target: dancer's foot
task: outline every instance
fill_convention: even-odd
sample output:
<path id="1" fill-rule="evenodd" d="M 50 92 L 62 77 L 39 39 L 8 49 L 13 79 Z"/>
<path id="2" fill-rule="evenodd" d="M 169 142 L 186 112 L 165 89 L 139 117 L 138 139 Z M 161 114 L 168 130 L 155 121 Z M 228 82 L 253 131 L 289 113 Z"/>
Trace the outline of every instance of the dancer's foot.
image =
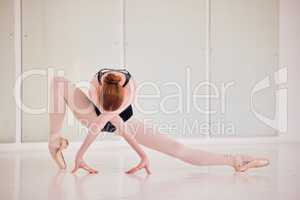
<path id="1" fill-rule="evenodd" d="M 67 148 L 69 143 L 67 139 L 60 136 L 56 134 L 55 135 L 51 135 L 49 139 L 49 146 L 48 144 L 49 151 L 52 157 L 55 161 L 61 170 L 62 169 L 66 169 L 66 165 L 62 151 L 63 150 Z"/>
<path id="2" fill-rule="evenodd" d="M 233 156 L 233 165 L 232 165 L 236 172 L 244 172 L 251 168 L 258 168 L 267 166 L 270 163 L 268 159 L 266 158 L 258 158 L 246 155 L 237 155 Z"/>

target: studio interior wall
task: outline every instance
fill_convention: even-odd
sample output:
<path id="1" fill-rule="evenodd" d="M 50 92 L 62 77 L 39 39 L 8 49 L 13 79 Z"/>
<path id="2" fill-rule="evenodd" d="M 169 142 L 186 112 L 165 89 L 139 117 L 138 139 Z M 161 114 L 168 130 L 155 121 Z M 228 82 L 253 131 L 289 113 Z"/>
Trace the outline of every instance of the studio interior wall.
<path id="1" fill-rule="evenodd" d="M 278 66 L 278 4 L 278 0 L 250 1 L 245 0 L 231 1 L 204 0 L 170 1 L 107 0 L 91 1 L 88 5 L 85 1 L 57 0 L 22 0 L 22 71 L 39 70 L 45 73 L 41 76 L 31 76 L 24 81 L 23 88 L 23 97 L 25 105 L 35 108 L 47 107 L 47 73 L 63 71 L 64 76 L 79 85 L 86 93 L 87 89 L 86 81 L 100 68 L 107 65 L 118 68 L 125 62 L 127 68 L 133 73 L 138 83 L 152 82 L 156 84 L 161 92 L 159 97 L 141 101 L 140 106 L 146 110 L 158 108 L 158 112 L 145 114 L 136 108 L 136 116 L 142 117 L 159 126 L 163 126 L 162 130 L 175 136 L 181 136 L 185 130 L 187 136 L 200 136 L 207 135 L 205 127 L 199 131 L 193 131 L 193 135 L 184 127 L 183 118 L 191 130 L 193 123 L 207 123 L 211 125 L 216 122 L 233 123 L 237 128 L 234 135 L 225 132 L 222 136 L 234 136 L 238 137 L 253 136 L 275 136 L 276 132 L 263 123 L 254 118 L 249 109 L 249 99 L 245 98 L 243 91 L 249 91 L 255 82 L 275 71 Z M 186 94 L 186 75 L 190 73 L 190 89 L 195 89 L 197 84 L 212 79 L 220 90 L 221 83 L 236 80 L 239 87 L 232 87 L 229 91 L 225 105 L 227 112 L 225 116 L 222 112 L 219 102 L 211 100 L 209 105 L 206 100 L 199 98 L 196 103 L 202 109 L 216 108 L 214 115 L 203 114 L 191 108 L 190 113 L 182 113 L 178 112 L 166 114 L 157 103 L 164 101 L 166 110 L 178 110 L 178 99 L 176 95 L 180 89 L 175 87 L 176 83 L 183 88 L 183 106 L 188 100 L 193 101 L 191 94 Z M 22 142 L 38 142 L 47 140 L 48 130 L 48 118 L 47 113 L 38 114 L 22 113 Z M 85 136 L 73 116 L 68 109 L 62 133 L 73 141 L 81 140 Z M 256 100 L 256 105 L 260 112 L 272 116 L 274 103 L 272 93 L 276 88 L 271 88 L 258 96 Z M 149 85 L 140 90 L 140 95 L 157 94 L 156 88 Z M 208 89 L 201 90 L 196 91 L 198 95 L 206 94 Z M 176 125 L 175 130 L 163 128 L 165 126 Z M 6 141 L 13 141 L 14 134 L 8 134 L 11 138 Z M 164 99 L 168 95 L 174 95 L 173 98 Z M 220 136 L 219 132 L 214 132 L 213 136 Z M 257 47 L 261 48 L 259 52 L 253 51 Z M 208 49 L 208 38 L 211 49 Z M 183 111 L 188 108 L 184 106 Z"/>
<path id="2" fill-rule="evenodd" d="M 13 95 L 15 79 L 15 68 L 14 45 L 14 2 L 9 0 L 1 0 L 0 3 L 0 81 L 1 79 L 0 90 L 1 94 L 0 107 L 1 112 L 0 119 L 0 143 L 9 143 L 14 142 L 15 138 L 16 126 L 16 117 L 14 95 Z"/>
<path id="3" fill-rule="evenodd" d="M 262 116 L 272 121 L 276 115 L 276 99 L 275 95 L 276 89 L 274 82 L 275 77 L 274 73 L 278 70 L 279 51 L 278 47 L 279 13 L 279 0 L 234 0 L 211 0 L 211 53 L 210 82 L 219 90 L 212 90 L 211 95 L 219 98 L 212 98 L 210 109 L 213 113 L 211 115 L 211 136 L 229 136 L 248 137 L 273 136 L 277 135 L 276 127 L 272 127 L 268 120 L 263 120 L 258 117 Z M 271 85 L 256 92 L 253 90 L 268 77 Z"/>
<path id="4" fill-rule="evenodd" d="M 23 58 L 22 63 L 23 71 L 41 70 L 45 75 L 34 75 L 24 80 L 23 89 L 23 100 L 25 105 L 32 108 L 48 108 L 48 91 L 49 81 L 48 79 L 50 75 L 62 75 L 78 86 L 87 94 L 88 86 L 88 82 L 97 71 L 102 67 L 109 66 L 113 66 L 117 67 L 121 65 L 120 50 L 121 15 L 120 0 L 101 0 L 86 2 L 87 1 L 59 0 L 22 0 L 22 46 Z M 34 114 L 27 112 L 23 112 L 22 121 L 22 141 L 29 142 L 46 141 L 49 133 L 48 113 L 46 111 L 39 114 Z M 87 131 L 75 118 L 68 108 L 61 133 L 72 141 L 81 140 L 85 137 Z"/>
<path id="5" fill-rule="evenodd" d="M 300 1 L 296 0 L 281 0 L 280 3 L 280 53 L 280 67 L 287 67 L 288 71 L 288 128 L 287 132 L 282 133 L 281 136 L 284 138 L 288 138 L 291 140 L 296 140 L 300 141 L 300 136 L 299 132 L 300 128 L 299 118 L 300 108 L 300 97 L 299 93 L 300 77 L 300 59 L 299 55 L 300 49 L 300 11 Z"/>

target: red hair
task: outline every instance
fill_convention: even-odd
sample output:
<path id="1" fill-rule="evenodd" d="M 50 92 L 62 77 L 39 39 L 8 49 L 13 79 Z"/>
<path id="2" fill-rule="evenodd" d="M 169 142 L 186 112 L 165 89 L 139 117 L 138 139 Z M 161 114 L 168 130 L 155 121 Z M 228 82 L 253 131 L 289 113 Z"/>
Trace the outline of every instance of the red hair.
<path id="1" fill-rule="evenodd" d="M 102 106 L 106 111 L 114 111 L 118 109 L 121 105 L 123 101 L 124 97 L 124 92 L 123 88 L 119 83 L 121 80 L 121 76 L 113 74 L 114 73 L 110 73 L 105 76 L 102 86 L 102 89 L 100 93 L 100 99 L 99 99 Z"/>

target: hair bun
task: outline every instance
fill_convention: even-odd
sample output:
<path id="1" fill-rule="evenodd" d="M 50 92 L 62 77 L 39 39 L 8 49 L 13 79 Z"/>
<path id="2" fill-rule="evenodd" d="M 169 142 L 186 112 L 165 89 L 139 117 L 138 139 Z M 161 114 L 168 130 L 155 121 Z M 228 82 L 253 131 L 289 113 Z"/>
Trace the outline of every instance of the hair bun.
<path id="1" fill-rule="evenodd" d="M 105 83 L 110 84 L 117 84 L 121 81 L 121 77 L 112 73 L 109 73 L 109 75 L 108 73 L 106 77 L 105 75 L 104 81 Z"/>

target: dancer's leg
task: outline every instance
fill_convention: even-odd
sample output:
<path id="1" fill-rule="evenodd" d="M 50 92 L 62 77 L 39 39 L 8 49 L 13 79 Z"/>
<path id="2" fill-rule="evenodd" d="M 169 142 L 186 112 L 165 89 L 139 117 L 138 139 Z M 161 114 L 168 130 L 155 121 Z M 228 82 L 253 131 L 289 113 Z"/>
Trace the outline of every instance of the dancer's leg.
<path id="1" fill-rule="evenodd" d="M 143 122 L 137 119 L 130 119 L 127 123 L 126 127 L 131 133 L 135 135 L 135 139 L 141 144 L 147 147 L 158 151 L 177 158 L 185 162 L 195 165 L 233 165 L 233 161 L 231 157 L 225 154 L 221 154 L 213 153 L 205 151 L 199 149 L 191 148 L 183 144 L 168 136 L 161 133 L 156 129 L 152 127 L 145 126 Z"/>
<path id="2" fill-rule="evenodd" d="M 66 78 L 56 76 L 52 80 L 50 87 L 50 108 L 49 113 L 50 135 L 60 134 L 60 131 L 62 127 L 65 114 L 66 110 L 66 104 L 68 106 L 75 116 L 82 124 L 87 125 L 97 116 L 94 110 L 93 103 L 85 94 L 82 90 L 78 88 Z"/>
<path id="3" fill-rule="evenodd" d="M 80 122 L 80 123 L 88 127 L 94 118 L 95 119 L 97 116 L 94 110 L 93 103 L 83 92 L 68 80 L 66 78 L 55 76 L 50 83 L 49 116 L 50 133 L 49 134 L 49 149 L 52 156 L 61 168 L 65 168 L 65 166 L 61 150 L 68 145 L 68 141 L 60 136 L 60 131 L 62 127 L 66 110 L 66 104 Z"/>
<path id="4" fill-rule="evenodd" d="M 194 148 L 189 147 L 177 141 L 172 138 L 162 134 L 157 130 L 153 127 L 146 127 L 143 122 L 137 119 L 132 119 L 127 122 L 126 129 L 132 133 L 137 141 L 141 144 L 147 147 L 177 158 L 183 161 L 191 164 L 200 166 L 207 165 L 225 165 L 234 167 L 237 172 L 241 169 L 237 168 L 245 165 L 255 158 L 248 156 L 233 156 L 230 154 L 222 154 L 209 152 Z"/>

